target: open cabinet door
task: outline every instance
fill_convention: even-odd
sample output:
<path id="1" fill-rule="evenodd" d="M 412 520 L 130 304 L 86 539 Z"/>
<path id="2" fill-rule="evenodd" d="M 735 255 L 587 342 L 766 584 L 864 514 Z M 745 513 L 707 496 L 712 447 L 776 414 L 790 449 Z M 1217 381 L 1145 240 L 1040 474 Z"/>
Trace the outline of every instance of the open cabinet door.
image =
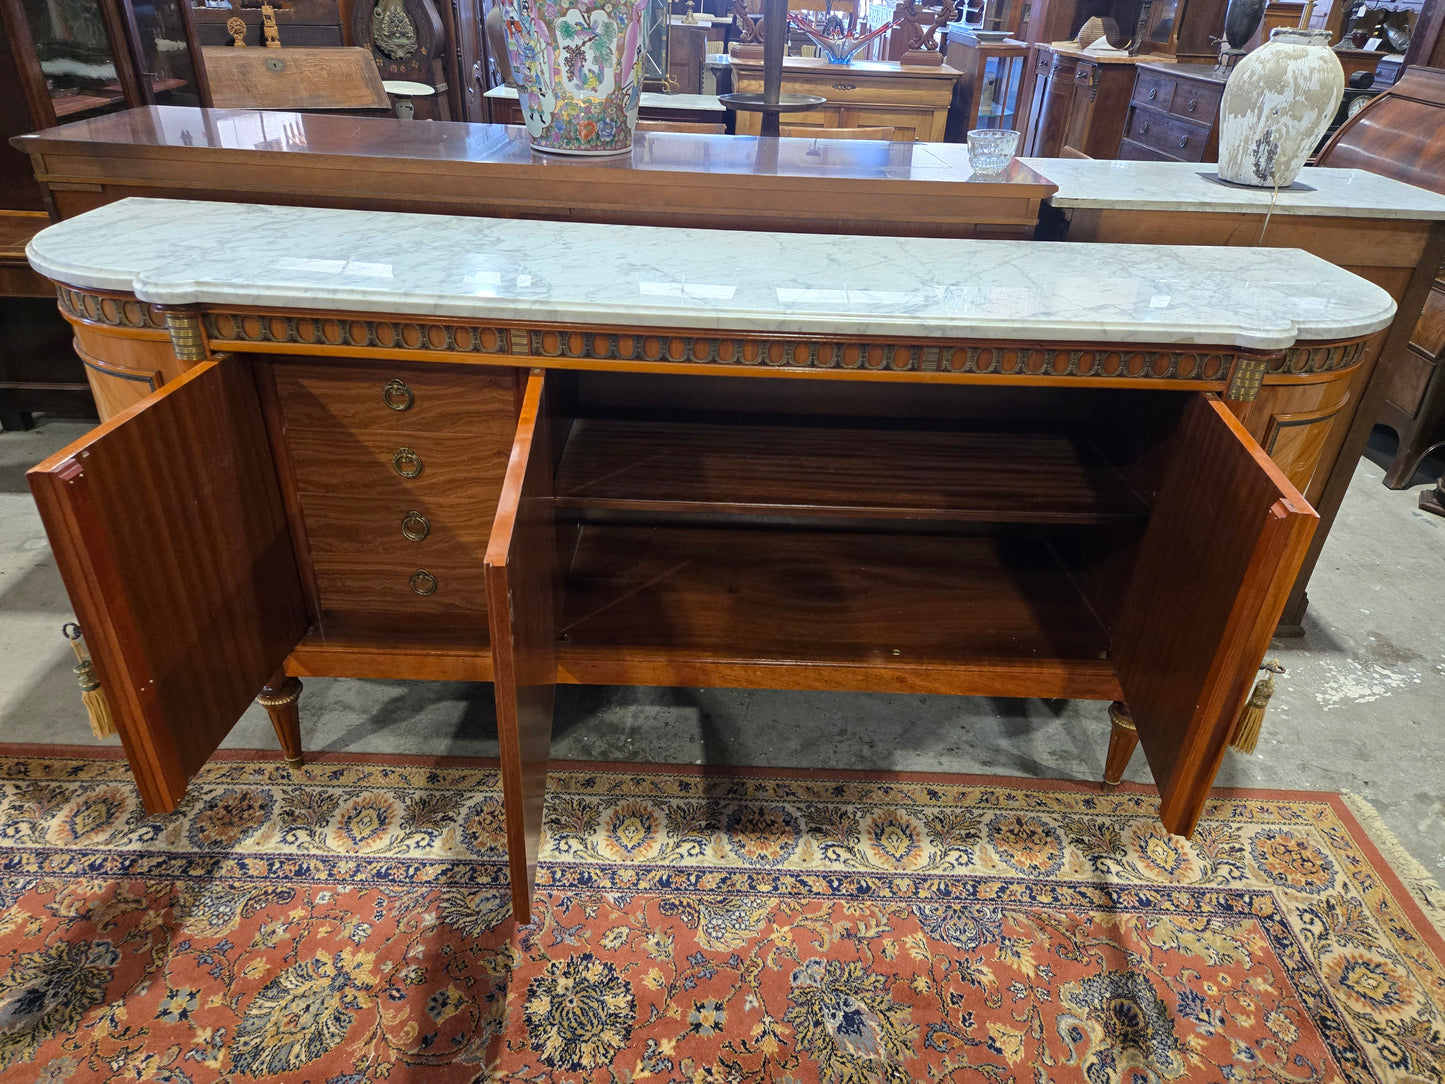
<path id="1" fill-rule="evenodd" d="M 1115 664 L 1127 703 L 1162 798 L 1160 817 L 1166 828 L 1184 836 L 1193 831 L 1238 716 L 1286 600 L 1318 518 L 1307 502 L 1219 400 L 1201 394 L 1186 409 L 1171 452 L 1171 460 L 1139 553 L 1114 640 Z"/>
<path id="2" fill-rule="evenodd" d="M 28 472 L 30 485 L 148 811 L 174 809 L 192 776 L 212 753 L 305 632 L 307 624 L 299 574 L 257 395 L 249 368 L 230 358 L 198 366 Z"/>
<path id="3" fill-rule="evenodd" d="M 552 497 L 553 465 L 544 374 L 534 371 L 527 383 L 515 438 L 484 561 L 492 652 L 513 915 L 520 924 L 530 923 L 532 893 L 539 850 L 556 681 L 557 541 Z"/>

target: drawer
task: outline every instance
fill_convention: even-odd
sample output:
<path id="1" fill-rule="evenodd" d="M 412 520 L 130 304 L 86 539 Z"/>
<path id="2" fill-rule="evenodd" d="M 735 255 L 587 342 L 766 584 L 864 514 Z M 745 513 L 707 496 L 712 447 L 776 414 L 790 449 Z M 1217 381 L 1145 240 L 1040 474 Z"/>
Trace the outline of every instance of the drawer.
<path id="1" fill-rule="evenodd" d="M 1411 344 L 1423 354 L 1433 357 L 1438 356 L 1445 347 L 1445 290 L 1437 283 L 1427 297 L 1423 311 L 1411 336 Z"/>
<path id="2" fill-rule="evenodd" d="M 1386 400 L 1410 418 L 1417 416 L 1423 404 L 1425 392 L 1436 365 L 1430 360 L 1417 354 L 1413 348 L 1400 352 L 1390 360 L 1386 388 Z"/>
<path id="3" fill-rule="evenodd" d="M 287 430 L 286 445 L 291 461 L 296 491 L 302 495 L 338 493 L 354 498 L 375 497 L 402 503 L 420 499 L 437 500 L 472 494 L 485 495 L 495 503 L 505 472 L 516 427 L 506 431 L 440 433 L 424 432 L 394 434 L 375 430 L 329 432 L 319 429 Z"/>
<path id="4" fill-rule="evenodd" d="M 1155 148 L 1124 138 L 1121 142 L 1116 156 L 1118 160 L 1131 161 L 1178 161 L 1180 160 Z"/>
<path id="5" fill-rule="evenodd" d="M 1169 110 L 1176 80 L 1161 73 L 1143 70 L 1138 70 L 1132 98 L 1134 102 L 1144 104 L 1163 111 Z"/>
<path id="6" fill-rule="evenodd" d="M 484 559 L 497 502 L 496 493 L 406 502 L 387 497 L 358 497 L 336 492 L 302 496 L 301 503 L 320 609 L 325 613 L 486 614 Z"/>
<path id="7" fill-rule="evenodd" d="M 347 361 L 335 366 L 311 363 L 278 361 L 272 369 L 286 431 L 317 430 L 333 434 L 367 430 L 401 435 L 419 432 L 466 432 L 475 437 L 490 433 L 503 434 L 509 443 L 515 426 L 516 378 L 511 369 L 464 365 L 428 366 Z"/>
<path id="8" fill-rule="evenodd" d="M 1209 126 L 1200 127 L 1170 114 L 1132 106 L 1124 137 L 1135 142 L 1160 151 L 1178 160 L 1195 162 L 1202 161 L 1209 142 Z"/>
<path id="9" fill-rule="evenodd" d="M 1175 84 L 1167 110 L 1176 116 L 1193 119 L 1203 124 L 1213 125 L 1222 98 L 1223 86 L 1181 81 Z"/>

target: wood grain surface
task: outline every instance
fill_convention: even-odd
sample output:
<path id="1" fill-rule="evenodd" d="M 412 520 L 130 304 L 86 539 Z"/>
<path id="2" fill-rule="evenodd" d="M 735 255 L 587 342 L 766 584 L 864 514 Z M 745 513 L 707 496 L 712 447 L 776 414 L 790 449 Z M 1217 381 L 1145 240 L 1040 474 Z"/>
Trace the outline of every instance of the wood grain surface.
<path id="1" fill-rule="evenodd" d="M 553 467 L 544 375 L 538 370 L 528 382 L 486 559 L 486 568 L 502 778 L 514 918 L 529 923 L 539 849 L 556 680 L 555 621 L 557 603 L 556 528 L 551 504 Z"/>
<path id="2" fill-rule="evenodd" d="M 120 415 L 30 471 L 30 483 L 106 692 L 147 810 L 172 809 L 185 792 L 187 779 L 204 763 L 306 631 L 299 576 L 251 373 L 240 361 L 230 359 L 200 365 L 147 401 Z"/>
<path id="3" fill-rule="evenodd" d="M 1313 510 L 1219 401 L 1200 395 L 1186 413 L 1177 436 L 1170 467 L 1143 540 L 1114 641 L 1114 656 L 1127 703 L 1162 797 L 1161 819 L 1170 832 L 1191 835 L 1236 719 L 1263 656 L 1317 519 Z"/>

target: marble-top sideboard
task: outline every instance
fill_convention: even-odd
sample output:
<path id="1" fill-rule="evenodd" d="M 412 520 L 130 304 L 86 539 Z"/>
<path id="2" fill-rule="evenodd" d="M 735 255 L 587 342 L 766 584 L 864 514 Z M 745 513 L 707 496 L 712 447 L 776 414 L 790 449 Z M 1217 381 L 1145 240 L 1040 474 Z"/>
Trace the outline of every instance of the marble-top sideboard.
<path id="1" fill-rule="evenodd" d="M 1395 306 L 1386 292 L 1307 253 L 1282 249 L 1239 250 L 1159 246 L 1083 246 L 1030 242 L 816 236 L 470 218 L 308 208 L 129 199 L 52 226 L 32 239 L 27 252 L 34 267 L 53 280 L 82 287 L 123 292 L 160 306 L 219 304 L 380 312 L 403 310 L 441 316 L 604 324 L 653 321 L 675 328 L 759 332 L 1218 345 L 1268 351 L 1311 340 L 1338 340 L 1368 335 L 1389 324 Z"/>
<path id="2" fill-rule="evenodd" d="M 1445 196 L 1363 170 L 1308 167 L 1301 171 L 1295 184 L 1276 193 L 1270 188 L 1253 188 L 1220 181 L 1214 165 L 1174 162 L 1025 158 L 1021 161 L 1059 188 L 1047 202 L 1059 209 L 1226 213 L 1264 213 L 1272 209 L 1274 215 L 1445 221 Z"/>
<path id="3" fill-rule="evenodd" d="M 1249 408 L 1328 417 L 1394 303 L 1383 289 L 1299 250 L 1103 245 L 738 232 L 163 200 L 124 200 L 51 226 L 29 243 L 29 259 L 51 279 L 91 370 L 133 385 L 130 405 L 28 477 L 148 810 L 173 809 L 196 772 L 258 693 L 289 762 L 302 762 L 299 676 L 492 682 L 514 914 L 525 922 L 532 911 L 556 684 L 629 684 L 1088 699 L 1109 702 L 1105 785 L 1117 783 L 1137 743 L 1146 751 L 1168 832 L 1194 832 L 1317 517 L 1292 480 L 1320 454 L 1306 423 L 1277 439 L 1240 421 Z"/>

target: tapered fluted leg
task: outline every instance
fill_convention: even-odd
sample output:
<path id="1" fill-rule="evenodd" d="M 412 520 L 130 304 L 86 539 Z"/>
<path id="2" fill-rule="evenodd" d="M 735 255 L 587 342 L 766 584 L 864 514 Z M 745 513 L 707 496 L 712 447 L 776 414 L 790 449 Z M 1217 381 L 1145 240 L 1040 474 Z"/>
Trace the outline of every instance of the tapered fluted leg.
<path id="1" fill-rule="evenodd" d="M 1118 785 L 1138 742 L 1138 737 L 1132 717 L 1123 702 L 1115 701 L 1110 704 L 1109 715 L 1112 724 L 1102 786 L 1106 789 L 1112 789 Z"/>
<path id="2" fill-rule="evenodd" d="M 297 679 L 279 672 L 267 682 L 257 700 L 267 711 L 280 743 L 287 764 L 293 767 L 302 767 L 303 761 L 299 721 L 299 699 L 303 684 Z"/>

